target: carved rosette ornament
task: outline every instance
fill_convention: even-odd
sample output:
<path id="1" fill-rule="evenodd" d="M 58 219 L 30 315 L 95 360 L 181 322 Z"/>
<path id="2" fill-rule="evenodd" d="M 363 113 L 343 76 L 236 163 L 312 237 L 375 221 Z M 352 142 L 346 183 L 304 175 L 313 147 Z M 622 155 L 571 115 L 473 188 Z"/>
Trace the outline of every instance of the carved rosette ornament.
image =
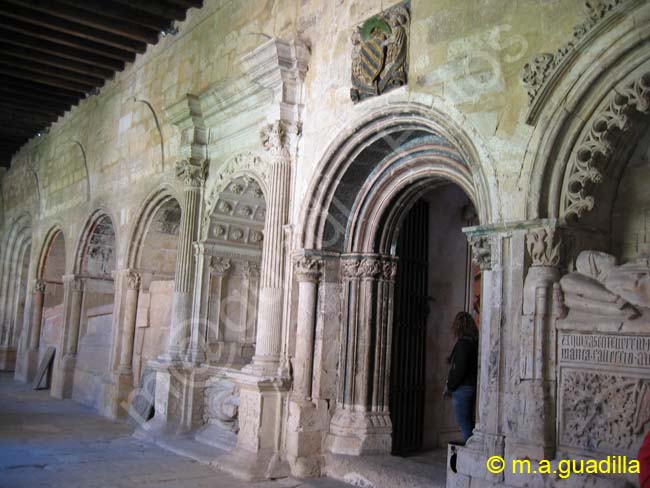
<path id="1" fill-rule="evenodd" d="M 491 242 L 488 236 L 469 236 L 469 242 L 472 253 L 472 261 L 484 271 L 492 269 Z"/>
<path id="2" fill-rule="evenodd" d="M 576 49 L 590 32 L 603 21 L 607 19 L 612 11 L 621 4 L 631 1 L 629 0 L 586 0 L 584 4 L 586 19 L 574 27 L 573 39 L 557 49 L 555 53 L 543 53 L 536 56 L 529 62 L 524 65 L 521 74 L 521 81 L 527 93 L 529 104 L 533 105 L 541 95 L 545 87 L 555 73 L 563 63 Z"/>
<path id="3" fill-rule="evenodd" d="M 407 84 L 408 64 L 408 45 L 410 25 L 410 13 L 407 5 L 403 4 L 394 7 L 368 19 L 356 28 L 352 36 L 352 68 L 350 97 L 355 103 L 371 97 L 380 95 L 394 88 Z"/>
<path id="4" fill-rule="evenodd" d="M 594 184 L 602 182 L 605 164 L 625 132 L 632 128 L 632 115 L 637 112 L 646 114 L 650 112 L 650 73 L 646 73 L 638 79 L 613 92 L 604 108 L 592 120 L 591 125 L 585 137 L 574 152 L 568 165 L 569 175 L 564 185 L 563 218 L 568 219 L 582 217 L 583 213 L 593 209 L 595 202 L 594 197 L 587 194 L 589 182 Z"/>
<path id="5" fill-rule="evenodd" d="M 127 285 L 128 289 L 135 290 L 139 290 L 139 289 L 141 285 L 141 278 L 139 274 L 131 270 L 127 272 L 126 277 Z"/>
<path id="6" fill-rule="evenodd" d="M 33 291 L 37 293 L 44 293 L 46 288 L 46 283 L 44 280 L 40 279 L 35 279 L 34 282 L 33 287 Z"/>
<path id="7" fill-rule="evenodd" d="M 558 232 L 553 228 L 544 227 L 528 231 L 526 238 L 527 249 L 532 261 L 532 266 L 543 266 L 556 267 L 560 264 L 561 256 L 561 248 L 562 242 Z"/>
<path id="8" fill-rule="evenodd" d="M 176 163 L 176 177 L 187 186 L 197 188 L 201 186 L 205 180 L 206 176 L 206 165 L 195 165 L 186 160 L 182 160 Z"/>
<path id="9" fill-rule="evenodd" d="M 310 256 L 298 256 L 294 259 L 295 273 L 296 279 L 300 282 L 318 282 L 321 275 L 321 271 L 322 261 L 318 258 Z"/>

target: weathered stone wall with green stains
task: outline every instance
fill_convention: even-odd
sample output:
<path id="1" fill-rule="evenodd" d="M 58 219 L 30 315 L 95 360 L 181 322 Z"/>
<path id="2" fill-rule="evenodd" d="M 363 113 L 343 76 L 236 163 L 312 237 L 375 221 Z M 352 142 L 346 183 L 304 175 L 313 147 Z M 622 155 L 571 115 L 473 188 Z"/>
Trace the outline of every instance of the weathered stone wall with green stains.
<path id="1" fill-rule="evenodd" d="M 164 38 L 102 88 L 100 94 L 88 98 L 53 125 L 48 134 L 32 139 L 13 159 L 12 168 L 2 180 L 5 221 L 21 208 L 28 208 L 43 230 L 54 221 L 66 222 L 74 239 L 86 216 L 99 205 L 109 208 L 118 226 L 129 226 L 144 196 L 166 179 L 171 179 L 180 144 L 178 131 L 166 119 L 163 109 L 189 93 L 198 94 L 218 82 L 238 78 L 241 57 L 274 36 L 284 39 L 300 36 L 312 49 L 306 83 L 306 102 L 294 200 L 300 203 L 325 149 L 344 125 L 363 112 L 363 102 L 355 106 L 350 99 L 351 33 L 358 23 L 395 3 L 380 0 L 344 1 L 300 0 L 270 1 L 238 1 L 206 0 L 204 9 L 191 9 L 178 34 Z M 506 221 L 520 218 L 523 212 L 521 167 L 532 129 L 523 120 L 527 106 L 526 95 L 518 79 L 522 67 L 535 53 L 553 50 L 571 38 L 573 26 L 583 18 L 581 0 L 447 0 L 411 0 L 410 65 L 408 91 L 433 95 L 461 124 L 476 145 L 484 147 L 489 157 L 480 162 L 496 173 Z M 39 211 L 34 171 L 38 178 L 41 202 Z M 293 206 L 294 221 L 300 210 Z"/>

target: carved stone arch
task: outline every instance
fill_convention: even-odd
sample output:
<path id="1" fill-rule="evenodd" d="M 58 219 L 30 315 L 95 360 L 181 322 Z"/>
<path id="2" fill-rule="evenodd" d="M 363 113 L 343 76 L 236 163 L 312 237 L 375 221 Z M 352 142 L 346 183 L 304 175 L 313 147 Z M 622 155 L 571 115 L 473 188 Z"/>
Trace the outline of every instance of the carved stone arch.
<path id="1" fill-rule="evenodd" d="M 167 203 L 174 200 L 181 206 L 181 211 L 183 211 L 181 202 L 180 193 L 174 184 L 164 184 L 150 192 L 139 207 L 135 218 L 128 233 L 129 239 L 128 239 L 125 263 L 126 268 L 138 269 L 142 251 L 142 245 L 153 216 Z"/>
<path id="2" fill-rule="evenodd" d="M 262 190 L 265 200 L 268 196 L 268 191 L 267 186 L 269 167 L 268 161 L 260 154 L 254 151 L 245 152 L 237 154 L 218 167 L 206 193 L 205 204 L 203 216 L 203 220 L 201 224 L 201 234 L 202 238 L 206 238 L 209 230 L 209 225 L 210 217 L 213 213 L 220 195 L 231 182 L 240 177 L 249 177 L 255 180 Z"/>
<path id="3" fill-rule="evenodd" d="M 48 256 L 50 249 L 56 238 L 60 235 L 63 239 L 64 247 L 67 240 L 63 227 L 60 223 L 56 223 L 49 228 L 45 234 L 40 248 L 36 273 L 36 279 L 43 279 L 43 275 L 47 261 Z M 63 255 L 67 257 L 67 252 Z"/>
<path id="4" fill-rule="evenodd" d="M 366 226 L 355 229 L 355 222 L 361 222 L 360 218 L 369 218 L 385 206 L 377 206 L 378 202 L 388 203 L 386 198 L 396 197 L 402 189 L 424 179 L 430 182 L 441 178 L 456 183 L 470 196 L 478 211 L 481 223 L 486 224 L 500 220 L 499 197 L 490 158 L 482 144 L 476 144 L 456 120 L 456 115 L 450 116 L 429 99 L 411 95 L 417 101 L 396 101 L 370 111 L 352 124 L 329 146 L 316 171 L 317 176 L 312 182 L 307 193 L 308 202 L 303 208 L 300 220 L 299 246 L 308 249 L 327 249 L 340 252 L 355 252 L 370 248 L 372 239 Z M 368 153 L 378 150 L 386 155 L 380 164 L 370 157 L 363 163 L 364 150 Z M 326 228 L 336 222 L 342 237 L 334 245 L 330 244 L 332 229 Z M 389 174 L 395 170 L 401 175 L 396 187 Z M 353 186 L 361 191 L 351 191 L 350 176 L 353 172 L 356 177 Z"/>
<path id="5" fill-rule="evenodd" d="M 645 96 L 640 93 L 631 94 L 629 89 L 639 89 L 644 74 L 649 72 L 650 53 L 647 48 L 650 30 L 646 24 L 633 22 L 631 18 L 646 18 L 650 13 L 650 4 L 633 0 L 607 1 L 603 5 L 612 7 L 600 12 L 597 17 L 588 16 L 588 34 L 570 46 L 570 52 L 549 76 L 540 74 L 544 89 L 540 89 L 530 110 L 528 122 L 534 125 L 531 141 L 523 163 L 521 182 L 526 195 L 526 219 L 549 218 L 562 218 L 568 213 L 569 221 L 589 212 L 593 204 L 590 195 L 599 173 L 588 156 L 584 162 L 577 156 L 582 144 L 590 145 L 601 154 L 595 157 L 602 161 L 611 159 L 612 149 L 616 149 L 616 141 L 607 140 L 613 136 L 619 141 L 624 140 L 620 136 L 633 133 L 634 112 L 645 112 L 647 108 L 637 109 L 637 101 Z M 602 116 L 609 119 L 609 129 L 591 142 L 589 132 L 595 129 L 594 136 L 601 132 L 597 126 L 602 126 Z M 620 130 L 622 117 L 633 123 Z M 626 94 L 629 99 L 623 102 L 618 95 Z M 567 186 L 571 180 L 574 191 L 569 192 Z M 579 157 L 583 158 L 587 154 L 582 152 Z"/>
<path id="6" fill-rule="evenodd" d="M 99 223 L 107 218 L 110 222 L 113 234 L 113 247 L 112 252 L 117 255 L 118 246 L 117 244 L 120 240 L 118 234 L 119 230 L 115 224 L 117 221 L 113 212 L 105 206 L 101 206 L 90 213 L 85 222 L 84 226 L 76 243 L 72 274 L 79 275 L 83 274 L 84 260 L 88 252 L 91 241 Z M 113 257 L 117 260 L 117 256 Z"/>

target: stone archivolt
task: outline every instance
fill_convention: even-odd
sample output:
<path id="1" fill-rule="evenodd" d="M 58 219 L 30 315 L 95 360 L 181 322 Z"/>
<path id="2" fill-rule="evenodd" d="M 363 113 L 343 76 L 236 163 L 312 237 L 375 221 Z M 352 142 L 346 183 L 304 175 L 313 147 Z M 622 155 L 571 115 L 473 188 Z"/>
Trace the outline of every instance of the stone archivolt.
<path id="1" fill-rule="evenodd" d="M 580 48 L 590 32 L 605 20 L 620 4 L 631 3 L 631 0 L 588 0 L 584 2 L 586 19 L 574 27 L 573 39 L 557 49 L 555 53 L 541 53 L 524 65 L 521 74 L 521 81 L 527 93 L 531 112 L 541 100 L 546 89 L 551 83 L 554 77 L 562 71 L 562 67 L 570 60 L 572 54 Z M 530 114 L 527 122 L 531 121 Z"/>
<path id="2" fill-rule="evenodd" d="M 632 117 L 635 111 L 646 114 L 650 111 L 650 71 L 637 79 L 612 93 L 603 109 L 593 118 L 588 131 L 574 152 L 568 165 L 567 177 L 564 186 L 563 207 L 561 216 L 565 219 L 580 218 L 584 213 L 593 209 L 595 202 L 594 197 L 588 194 L 588 183 L 598 184 L 603 181 L 605 165 L 614 148 L 625 132 L 629 131 L 633 124 Z"/>

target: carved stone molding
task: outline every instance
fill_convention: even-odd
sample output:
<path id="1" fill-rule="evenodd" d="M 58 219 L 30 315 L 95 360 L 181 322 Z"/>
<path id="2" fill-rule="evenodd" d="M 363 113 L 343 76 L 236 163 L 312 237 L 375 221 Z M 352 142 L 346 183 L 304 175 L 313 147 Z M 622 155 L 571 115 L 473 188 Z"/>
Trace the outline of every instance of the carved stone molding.
<path id="1" fill-rule="evenodd" d="M 294 259 L 295 273 L 296 279 L 300 282 L 318 282 L 321 275 L 322 260 L 319 258 L 311 256 L 296 256 Z"/>
<path id="2" fill-rule="evenodd" d="M 469 236 L 469 242 L 472 252 L 472 261 L 479 266 L 481 270 L 492 270 L 491 242 L 488 236 Z"/>
<path id="3" fill-rule="evenodd" d="M 206 169 L 205 165 L 195 165 L 186 160 L 182 160 L 176 163 L 176 177 L 188 187 L 195 188 L 201 187 L 205 180 L 206 176 Z"/>
<path id="4" fill-rule="evenodd" d="M 223 275 L 230 269 L 231 265 L 231 260 L 228 258 L 212 256 L 210 263 L 210 269 L 213 274 L 219 275 Z"/>
<path id="5" fill-rule="evenodd" d="M 371 97 L 380 95 L 394 88 L 407 84 L 408 66 L 408 44 L 410 32 L 410 13 L 406 4 L 400 4 L 366 20 L 354 30 L 352 37 L 352 60 L 350 97 L 355 103 Z"/>
<path id="6" fill-rule="evenodd" d="M 563 65 L 568 62 L 579 49 L 590 33 L 607 20 L 612 12 L 616 10 L 619 5 L 630 2 L 632 0 L 586 0 L 584 4 L 585 12 L 585 20 L 574 27 L 573 38 L 559 48 L 553 53 L 542 53 L 536 56 L 524 65 L 521 74 L 521 81 L 527 93 L 529 104 L 531 108 L 527 122 L 532 122 L 538 110 L 536 108 L 552 80 L 562 72 Z"/>
<path id="7" fill-rule="evenodd" d="M 605 163 L 624 133 L 632 127 L 632 120 L 631 116 L 635 111 L 646 114 L 650 111 L 650 71 L 636 80 L 612 92 L 609 97 L 609 101 L 599 113 L 593 118 L 587 134 L 577 146 L 568 164 L 568 175 L 563 186 L 562 218 L 569 219 L 582 217 L 583 213 L 593 209 L 595 202 L 594 196 L 588 195 L 588 183 L 596 184 L 602 182 L 603 178 L 602 170 Z"/>
<path id="8" fill-rule="evenodd" d="M 386 256 L 378 256 L 344 257 L 341 262 L 341 274 L 344 279 L 383 279 L 389 281 L 393 281 L 397 270 L 397 263 L 392 257 Z"/>
<path id="9" fill-rule="evenodd" d="M 46 288 L 46 283 L 44 280 L 40 279 L 35 279 L 33 285 L 33 291 L 39 293 L 44 293 L 44 292 Z"/>
<path id="10" fill-rule="evenodd" d="M 129 270 L 126 274 L 126 280 L 128 289 L 135 290 L 139 290 L 139 289 L 141 285 L 141 278 L 139 274 L 131 270 Z"/>
<path id="11" fill-rule="evenodd" d="M 526 236 L 526 241 L 527 249 L 532 261 L 532 266 L 546 266 L 555 267 L 560 264 L 561 256 L 561 251 L 562 240 L 559 232 L 555 229 L 551 227 L 541 227 L 543 228 L 533 229 L 528 232 Z"/>

